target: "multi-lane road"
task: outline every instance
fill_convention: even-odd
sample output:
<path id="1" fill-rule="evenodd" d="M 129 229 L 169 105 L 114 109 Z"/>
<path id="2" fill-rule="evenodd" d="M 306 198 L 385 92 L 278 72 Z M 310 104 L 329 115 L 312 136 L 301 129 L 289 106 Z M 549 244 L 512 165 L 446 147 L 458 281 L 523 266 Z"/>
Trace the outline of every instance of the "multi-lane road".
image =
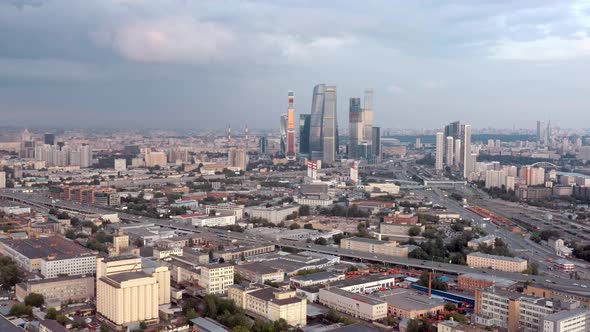
<path id="1" fill-rule="evenodd" d="M 347 250 L 331 246 L 323 246 L 301 242 L 291 243 L 291 241 L 275 242 L 259 237 L 255 238 L 244 233 L 228 232 L 221 235 L 218 231 L 209 230 L 205 228 L 194 228 L 193 226 L 164 219 L 156 219 L 127 214 L 119 212 L 119 217 L 122 221 L 134 223 L 149 224 L 172 228 L 187 233 L 209 233 L 228 238 L 260 244 L 273 244 L 280 247 L 286 247 L 339 256 L 343 258 L 410 268 L 434 270 L 440 272 L 456 274 L 471 273 L 493 274 L 499 278 L 504 278 L 517 281 L 531 281 L 539 284 L 566 291 L 577 293 L 581 295 L 590 296 L 590 282 L 584 281 L 576 281 L 576 286 L 572 280 L 562 278 L 542 276 L 535 276 L 484 269 L 475 269 L 465 266 L 383 255 L 376 255 L 368 253 Z M 0 191 L 0 199 L 8 200 L 36 207 L 54 208 L 81 213 L 109 214 L 114 211 L 69 201 L 58 201 L 42 196 L 22 193 L 15 191 Z M 431 195 L 433 202 L 443 205 L 451 206 L 452 209 L 464 208 L 460 205 L 454 206 L 447 200 L 435 193 Z M 502 229 L 498 229 L 496 234 L 511 243 L 520 243 L 521 247 L 527 245 L 516 239 L 512 240 L 512 234 L 506 233 Z M 477 223 L 483 226 L 484 222 L 477 215 L 472 215 L 474 221 L 480 219 Z M 491 227 L 485 224 L 486 228 Z M 465 209 L 465 214 L 469 215 Z"/>

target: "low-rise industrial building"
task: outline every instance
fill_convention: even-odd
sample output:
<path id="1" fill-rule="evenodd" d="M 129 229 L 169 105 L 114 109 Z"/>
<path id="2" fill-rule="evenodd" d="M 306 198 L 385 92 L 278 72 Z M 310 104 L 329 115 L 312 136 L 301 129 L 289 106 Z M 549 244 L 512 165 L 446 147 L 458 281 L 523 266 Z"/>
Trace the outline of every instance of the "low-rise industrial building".
<path id="1" fill-rule="evenodd" d="M 235 267 L 236 272 L 245 279 L 254 283 L 264 284 L 266 281 L 275 282 L 283 282 L 285 274 L 283 270 L 257 262 L 242 264 Z"/>
<path id="2" fill-rule="evenodd" d="M 287 219 L 287 216 L 291 215 L 294 213 L 298 213 L 300 205 L 287 205 L 285 206 L 262 207 L 258 206 L 246 208 L 245 211 L 251 218 L 260 218 L 265 219 L 274 224 L 277 224 Z"/>
<path id="3" fill-rule="evenodd" d="M 16 285 L 16 296 L 19 301 L 23 302 L 25 297 L 31 293 L 35 293 L 43 295 L 46 303 L 64 303 L 69 301 L 78 302 L 82 302 L 95 298 L 95 280 L 93 275 L 87 276 L 72 276 L 43 279 L 29 280 Z"/>
<path id="4" fill-rule="evenodd" d="M 273 252 L 275 251 L 275 245 L 245 245 L 234 248 L 231 248 L 220 251 L 215 251 L 212 255 L 216 258 L 222 258 L 226 261 L 234 260 L 237 261 L 247 257 Z"/>
<path id="5" fill-rule="evenodd" d="M 301 276 L 294 276 L 289 279 L 290 285 L 297 288 L 312 286 L 317 285 L 321 285 L 329 283 L 338 281 L 345 280 L 345 274 L 341 273 L 333 272 L 319 272 L 315 273 Z"/>
<path id="6" fill-rule="evenodd" d="M 341 240 L 340 244 L 340 248 L 349 250 L 365 252 L 378 255 L 385 255 L 399 257 L 408 257 L 408 247 L 400 247 L 396 241 L 383 241 L 374 239 L 357 237 L 353 237 L 351 238 L 346 238 Z"/>
<path id="7" fill-rule="evenodd" d="M 517 282 L 510 280 L 496 277 L 492 275 L 472 273 L 469 273 L 458 276 L 457 289 L 465 291 L 470 291 L 474 292 L 476 289 L 489 287 L 494 285 L 497 287 L 506 289 L 514 286 Z"/>
<path id="8" fill-rule="evenodd" d="M 492 255 L 476 252 L 467 255 L 467 265 L 471 267 L 478 268 L 489 268 L 506 272 L 521 273 L 527 269 L 528 265 L 526 260 L 521 258 L 515 257 L 506 257 L 502 256 Z"/>
<path id="9" fill-rule="evenodd" d="M 443 300 L 432 298 L 409 289 L 398 288 L 398 289 L 388 291 L 382 294 L 379 294 L 379 298 L 387 303 L 389 316 L 411 319 L 428 317 L 429 316 L 435 316 L 444 311 L 444 306 L 445 302 Z"/>
<path id="10" fill-rule="evenodd" d="M 319 300 L 321 304 L 327 307 L 351 316 L 357 318 L 369 321 L 376 321 L 387 317 L 387 312 L 388 306 L 386 302 L 380 299 L 350 292 L 334 287 L 320 289 L 319 296 Z"/>
<path id="11" fill-rule="evenodd" d="M 343 280 L 331 283 L 331 287 L 339 288 L 350 292 L 357 293 L 369 293 L 378 290 L 382 288 L 390 288 L 396 284 L 396 278 L 393 276 L 375 274 L 375 275 L 362 276 L 357 278 Z"/>

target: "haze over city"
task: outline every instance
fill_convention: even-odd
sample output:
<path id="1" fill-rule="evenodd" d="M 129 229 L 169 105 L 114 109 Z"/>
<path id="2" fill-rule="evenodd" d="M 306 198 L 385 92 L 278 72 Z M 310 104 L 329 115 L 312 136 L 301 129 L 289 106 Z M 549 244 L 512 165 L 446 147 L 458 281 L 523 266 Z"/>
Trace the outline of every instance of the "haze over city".
<path id="1" fill-rule="evenodd" d="M 587 95 L 590 69 L 589 50 L 590 7 L 587 1 L 292 1 L 152 1 L 130 0 L 80 1 L 11 0 L 0 2 L 0 114 L 4 124 L 19 126 L 44 126 L 155 128 L 223 128 L 230 124 L 237 128 L 247 122 L 251 128 L 276 128 L 276 119 L 285 109 L 285 91 L 295 91 L 297 113 L 310 113 L 313 86 L 320 82 L 338 87 L 339 123 L 344 124 L 349 97 L 360 97 L 365 87 L 374 88 L 375 124 L 386 128 L 437 128 L 446 121 L 462 119 L 475 127 L 533 128 L 535 119 L 550 120 L 564 128 L 584 127 L 590 105 Z"/>

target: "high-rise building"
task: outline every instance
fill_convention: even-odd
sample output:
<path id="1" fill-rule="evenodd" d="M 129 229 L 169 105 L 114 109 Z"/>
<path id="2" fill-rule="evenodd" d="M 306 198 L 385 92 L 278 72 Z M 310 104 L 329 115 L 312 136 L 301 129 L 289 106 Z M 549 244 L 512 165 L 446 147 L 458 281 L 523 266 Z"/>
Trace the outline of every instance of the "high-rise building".
<path id="1" fill-rule="evenodd" d="M 335 86 L 327 86 L 325 90 L 325 96 L 322 121 L 322 161 L 328 163 L 336 161 L 338 153 L 338 139 L 337 116 L 337 95 Z"/>
<path id="2" fill-rule="evenodd" d="M 325 84 L 319 84 L 314 87 L 312 101 L 309 143 L 310 146 L 311 160 L 322 160 L 323 156 L 323 145 L 322 136 L 323 120 L 325 96 L 325 92 L 326 88 Z"/>
<path id="3" fill-rule="evenodd" d="M 280 118 L 280 153 L 282 156 L 286 156 L 287 148 L 287 134 L 288 120 L 288 116 L 287 114 L 283 114 Z"/>
<path id="4" fill-rule="evenodd" d="M 348 157 L 352 159 L 359 159 L 359 147 L 363 140 L 364 131 L 363 116 L 363 110 L 361 107 L 361 103 L 360 98 L 354 97 L 356 98 L 350 98 L 349 105 L 349 126 L 350 124 L 349 134 Z"/>
<path id="5" fill-rule="evenodd" d="M 249 160 L 247 152 L 245 149 L 232 147 L 228 151 L 228 163 L 230 167 L 235 168 L 241 170 L 246 170 L 248 163 Z"/>
<path id="6" fill-rule="evenodd" d="M 295 124 L 294 96 L 293 92 L 288 92 L 288 101 L 287 124 L 287 130 L 286 153 L 286 159 L 292 161 L 296 159 Z"/>
<path id="7" fill-rule="evenodd" d="M 453 165 L 454 151 L 453 147 L 454 139 L 451 135 L 446 137 L 446 141 L 445 148 L 446 148 L 445 155 L 445 163 L 448 167 Z"/>
<path id="8" fill-rule="evenodd" d="M 372 130 L 372 158 L 378 161 L 381 160 L 382 153 L 381 140 L 381 128 L 379 127 L 373 127 Z"/>
<path id="9" fill-rule="evenodd" d="M 439 171 L 443 170 L 443 168 L 444 162 L 443 164 L 444 156 L 444 147 L 445 143 L 444 138 L 444 133 L 442 132 L 437 132 L 436 135 L 436 141 L 435 162 L 435 168 L 438 172 Z"/>
<path id="10" fill-rule="evenodd" d="M 370 146 L 372 143 L 372 139 L 373 117 L 373 89 L 366 89 L 364 99 L 363 122 L 363 140 L 366 141 Z"/>
<path id="11" fill-rule="evenodd" d="M 4 172 L 0 172 L 0 189 L 6 188 L 6 173 Z"/>
<path id="12" fill-rule="evenodd" d="M 32 139 L 32 136 L 28 129 L 25 129 L 22 134 L 21 139 L 21 143 L 19 157 L 25 159 L 35 158 L 34 157 L 35 143 Z"/>
<path id="13" fill-rule="evenodd" d="M 463 161 L 461 158 L 462 154 L 462 143 L 461 139 L 455 139 L 454 146 L 454 159 L 453 164 L 455 167 L 459 167 Z"/>
<path id="14" fill-rule="evenodd" d="M 541 121 L 537 121 L 536 124 L 536 139 L 537 145 L 540 145 L 542 136 Z"/>
<path id="15" fill-rule="evenodd" d="M 80 154 L 80 167 L 83 168 L 87 168 L 91 166 L 92 164 L 92 150 L 90 146 L 85 144 L 79 148 Z"/>
<path id="16" fill-rule="evenodd" d="M 144 153 L 145 163 L 146 167 L 155 167 L 153 166 L 166 167 L 167 165 L 167 157 L 165 152 L 159 151 L 151 151 L 151 149 L 146 149 Z"/>
<path id="17" fill-rule="evenodd" d="M 299 152 L 301 156 L 307 158 L 310 154 L 310 132 L 311 118 L 311 114 L 300 114 L 299 121 Z"/>
<path id="18" fill-rule="evenodd" d="M 119 172 L 121 171 L 125 171 L 126 169 L 126 159 L 120 158 L 116 158 L 118 159 L 114 159 L 114 169 Z"/>
<path id="19" fill-rule="evenodd" d="M 45 133 L 44 136 L 44 144 L 53 145 L 55 144 L 55 135 L 50 133 Z"/>
<path id="20" fill-rule="evenodd" d="M 462 125 L 462 130 L 463 148 L 461 149 L 462 153 L 463 165 L 463 174 L 464 178 L 468 178 L 468 176 L 475 168 L 475 163 L 476 155 L 474 159 L 471 149 L 471 125 Z"/>
<path id="21" fill-rule="evenodd" d="M 260 137 L 259 138 L 259 152 L 263 155 L 265 155 L 267 153 L 268 149 L 268 139 L 266 136 L 262 136 Z"/>

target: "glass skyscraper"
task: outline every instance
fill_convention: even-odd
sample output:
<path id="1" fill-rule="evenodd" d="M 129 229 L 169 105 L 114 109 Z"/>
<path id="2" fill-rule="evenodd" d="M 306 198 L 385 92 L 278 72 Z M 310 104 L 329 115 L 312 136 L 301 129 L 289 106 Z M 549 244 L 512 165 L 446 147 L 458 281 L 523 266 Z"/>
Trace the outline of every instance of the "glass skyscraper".
<path id="1" fill-rule="evenodd" d="M 300 114 L 299 121 L 299 152 L 302 157 L 309 157 L 310 153 L 310 136 L 311 118 L 311 114 Z"/>
<path id="2" fill-rule="evenodd" d="M 319 84 L 314 87 L 313 93 L 310 125 L 309 146 L 312 160 L 320 160 L 323 158 L 322 139 L 323 111 L 324 113 L 325 84 Z"/>

